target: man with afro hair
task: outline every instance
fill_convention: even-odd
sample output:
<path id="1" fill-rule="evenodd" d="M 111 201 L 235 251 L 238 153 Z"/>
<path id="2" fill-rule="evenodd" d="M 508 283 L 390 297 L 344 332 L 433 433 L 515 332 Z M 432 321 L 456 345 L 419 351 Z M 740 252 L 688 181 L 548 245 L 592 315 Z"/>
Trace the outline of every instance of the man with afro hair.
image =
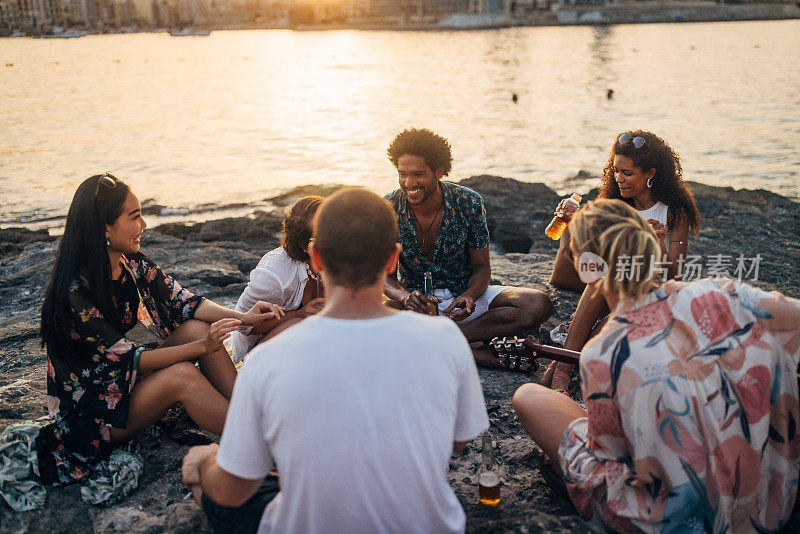
<path id="1" fill-rule="evenodd" d="M 442 179 L 450 173 L 453 159 L 450 144 L 446 139 L 427 129 L 410 128 L 399 133 L 389 145 L 386 155 L 397 170 L 400 188 L 385 197 L 393 204 L 398 218 L 399 238 L 402 247 L 397 276 L 388 276 L 385 293 L 395 307 L 429 314 L 429 300 L 424 293 L 424 276 L 427 271 L 432 274 L 434 301 L 437 305 L 439 313 L 455 321 L 470 342 L 521 333 L 537 326 L 549 316 L 552 305 L 546 293 L 534 289 L 492 285 L 489 251 L 489 235 L 482 198 L 473 190 Z M 477 363 L 489 367 L 499 367 L 500 363 L 487 348 L 473 350 Z"/>

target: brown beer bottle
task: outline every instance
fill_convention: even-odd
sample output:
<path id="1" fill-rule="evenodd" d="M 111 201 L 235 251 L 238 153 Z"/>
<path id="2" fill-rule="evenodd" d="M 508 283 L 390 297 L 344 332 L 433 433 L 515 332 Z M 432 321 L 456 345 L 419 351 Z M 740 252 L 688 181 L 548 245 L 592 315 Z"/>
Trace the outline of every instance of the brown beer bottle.
<path id="1" fill-rule="evenodd" d="M 481 504 L 492 506 L 497 506 L 500 502 L 501 498 L 500 493 L 500 479 L 497 467 L 494 458 L 494 452 L 491 435 L 487 432 L 483 434 L 482 443 L 482 456 L 481 465 L 479 473 L 479 498 Z"/>
<path id="2" fill-rule="evenodd" d="M 434 316 L 438 316 L 438 304 L 432 299 L 435 299 L 433 290 L 433 286 L 432 273 L 428 271 L 424 273 L 424 291 L 425 295 L 428 300 L 428 310 L 430 315 Z"/>
<path id="3" fill-rule="evenodd" d="M 554 240 L 560 239 L 568 223 L 563 217 L 557 214 L 554 217 L 546 228 L 545 233 L 548 237 Z M 576 193 L 573 193 L 570 198 L 565 201 L 572 204 L 577 208 L 579 206 L 582 196 Z"/>

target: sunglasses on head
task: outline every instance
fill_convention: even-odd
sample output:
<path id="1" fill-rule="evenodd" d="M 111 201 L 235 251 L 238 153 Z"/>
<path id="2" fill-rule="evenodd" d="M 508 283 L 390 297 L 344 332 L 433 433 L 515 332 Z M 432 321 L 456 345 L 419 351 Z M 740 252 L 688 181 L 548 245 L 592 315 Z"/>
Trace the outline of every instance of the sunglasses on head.
<path id="1" fill-rule="evenodd" d="M 637 149 L 639 149 L 644 146 L 646 142 L 644 138 L 640 136 L 632 137 L 631 134 L 626 132 L 620 135 L 618 141 L 620 145 L 625 143 L 632 139 L 633 146 Z"/>
<path id="2" fill-rule="evenodd" d="M 100 184 L 110 189 L 114 189 L 117 185 L 117 179 L 111 172 L 106 172 L 98 178 L 97 185 L 94 194 L 95 198 L 99 192 Z"/>

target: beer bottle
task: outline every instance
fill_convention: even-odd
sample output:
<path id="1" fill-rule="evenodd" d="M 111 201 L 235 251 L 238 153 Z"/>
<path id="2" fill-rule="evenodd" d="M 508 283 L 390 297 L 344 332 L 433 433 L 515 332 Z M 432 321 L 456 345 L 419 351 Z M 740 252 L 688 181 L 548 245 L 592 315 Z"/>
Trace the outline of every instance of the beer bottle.
<path id="1" fill-rule="evenodd" d="M 560 239 L 568 223 L 561 215 L 556 214 L 547 227 L 545 233 L 548 237 L 554 240 Z M 567 198 L 566 202 L 573 205 L 577 208 L 579 206 L 582 196 L 574 192 L 568 200 Z"/>
<path id="2" fill-rule="evenodd" d="M 438 305 L 435 300 L 433 285 L 432 273 L 428 271 L 424 273 L 424 292 L 426 297 L 428 301 L 428 310 L 430 315 L 434 316 L 438 316 Z"/>
<path id="3" fill-rule="evenodd" d="M 494 452 L 491 435 L 487 432 L 483 434 L 482 443 L 482 457 L 479 475 L 479 498 L 481 504 L 492 506 L 497 506 L 500 502 L 500 479 L 496 463 L 494 457 Z"/>

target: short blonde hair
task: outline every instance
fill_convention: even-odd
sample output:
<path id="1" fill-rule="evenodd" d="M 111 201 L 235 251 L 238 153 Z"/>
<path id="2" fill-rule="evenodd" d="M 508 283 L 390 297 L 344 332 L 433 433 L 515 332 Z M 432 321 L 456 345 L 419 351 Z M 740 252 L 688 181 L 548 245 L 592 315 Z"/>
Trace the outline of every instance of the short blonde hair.
<path id="1" fill-rule="evenodd" d="M 611 199 L 599 199 L 589 203 L 576 213 L 569 225 L 571 239 L 570 244 L 574 255 L 590 252 L 602 258 L 608 264 L 608 271 L 601 281 L 601 287 L 604 291 L 618 294 L 620 298 L 633 298 L 637 301 L 659 284 L 655 264 L 661 259 L 661 251 L 657 238 L 648 223 L 630 206 L 621 200 Z M 620 259 L 625 258 L 642 257 L 640 276 L 617 276 L 617 269 L 625 264 Z"/>

